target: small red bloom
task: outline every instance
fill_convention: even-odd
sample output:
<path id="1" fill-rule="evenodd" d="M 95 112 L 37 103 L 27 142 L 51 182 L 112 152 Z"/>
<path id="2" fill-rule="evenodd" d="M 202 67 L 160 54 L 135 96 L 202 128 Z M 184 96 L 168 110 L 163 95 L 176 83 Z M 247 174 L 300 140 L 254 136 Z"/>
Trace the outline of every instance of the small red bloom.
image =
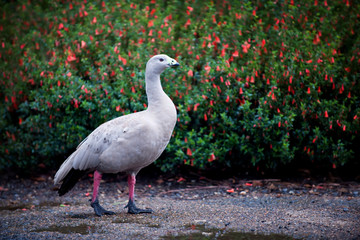
<path id="1" fill-rule="evenodd" d="M 185 153 L 189 156 L 192 156 L 192 152 L 191 149 L 187 148 L 187 152 Z"/>
<path id="2" fill-rule="evenodd" d="M 216 158 L 214 154 L 215 153 L 212 153 L 209 158 L 208 161 L 209 162 L 211 162 L 215 160 Z"/>
<path id="3" fill-rule="evenodd" d="M 190 69 L 187 74 L 188 74 L 189 77 L 193 77 L 193 71 Z"/>
<path id="4" fill-rule="evenodd" d="M 242 43 L 242 49 L 244 53 L 247 53 L 249 49 L 251 46 L 246 40 L 243 45 Z"/>
<path id="5" fill-rule="evenodd" d="M 319 34 L 316 34 L 314 39 L 313 40 L 313 44 L 316 45 L 320 43 L 320 38 Z"/>
<path id="6" fill-rule="evenodd" d="M 197 109 L 200 104 L 198 103 L 197 102 L 194 106 L 194 111 L 197 111 Z"/>

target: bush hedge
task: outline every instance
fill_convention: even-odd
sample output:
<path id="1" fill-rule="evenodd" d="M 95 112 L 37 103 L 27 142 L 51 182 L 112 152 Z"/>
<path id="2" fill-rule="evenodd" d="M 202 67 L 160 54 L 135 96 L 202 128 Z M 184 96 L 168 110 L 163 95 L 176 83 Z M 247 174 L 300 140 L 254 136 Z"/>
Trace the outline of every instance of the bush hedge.
<path id="1" fill-rule="evenodd" d="M 166 71 L 162 76 L 164 89 L 178 106 L 178 121 L 173 137 L 165 153 L 155 164 L 165 171 L 172 170 L 181 165 L 190 165 L 197 168 L 246 166 L 258 169 L 276 169 L 296 161 L 335 167 L 355 162 L 359 153 L 360 107 L 359 95 L 360 35 L 360 4 L 353 0 L 261 1 L 100 1 L 80 0 L 30 1 L 20 0 L 1 3 L 0 37 L 1 99 L 0 140 L 1 168 L 32 169 L 39 166 L 54 169 L 71 153 L 82 139 L 101 123 L 118 116 L 147 108 L 143 79 L 146 61 L 154 54 L 165 53 L 181 62 L 181 69 Z"/>

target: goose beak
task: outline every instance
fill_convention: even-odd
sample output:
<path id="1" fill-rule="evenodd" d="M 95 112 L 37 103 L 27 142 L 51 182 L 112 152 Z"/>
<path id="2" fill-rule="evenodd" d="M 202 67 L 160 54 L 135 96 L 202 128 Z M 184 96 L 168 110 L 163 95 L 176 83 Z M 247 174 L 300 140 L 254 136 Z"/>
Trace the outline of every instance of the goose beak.
<path id="1" fill-rule="evenodd" d="M 169 64 L 167 64 L 171 67 L 177 67 L 181 65 L 176 61 L 177 60 L 172 59 L 171 59 Z"/>

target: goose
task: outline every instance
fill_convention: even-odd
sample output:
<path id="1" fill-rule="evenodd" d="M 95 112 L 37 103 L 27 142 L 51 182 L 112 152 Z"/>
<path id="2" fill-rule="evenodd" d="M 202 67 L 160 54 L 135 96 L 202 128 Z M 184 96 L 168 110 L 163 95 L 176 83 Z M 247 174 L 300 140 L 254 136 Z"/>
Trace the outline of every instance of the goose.
<path id="1" fill-rule="evenodd" d="M 114 212 L 105 210 L 99 203 L 98 195 L 100 182 L 104 173 L 113 173 L 126 172 L 128 175 L 129 200 L 125 208 L 128 208 L 128 213 L 134 214 L 145 213 L 153 213 L 152 209 L 141 209 L 136 207 L 134 200 L 134 193 L 136 180 L 136 176 L 140 170 L 153 162 L 159 157 L 166 147 L 169 142 L 177 120 L 177 114 L 175 106 L 173 102 L 163 90 L 160 79 L 160 74 L 167 68 L 180 66 L 177 61 L 164 54 L 160 54 L 150 58 L 146 65 L 145 74 L 146 93 L 148 102 L 148 106 L 145 110 L 118 117 L 104 123 L 99 126 L 79 144 L 77 148 L 63 163 L 55 175 L 54 180 L 54 185 L 62 183 L 58 191 L 60 197 L 71 190 L 82 176 L 93 171 L 93 191 L 90 205 L 98 216 L 115 214 Z"/>

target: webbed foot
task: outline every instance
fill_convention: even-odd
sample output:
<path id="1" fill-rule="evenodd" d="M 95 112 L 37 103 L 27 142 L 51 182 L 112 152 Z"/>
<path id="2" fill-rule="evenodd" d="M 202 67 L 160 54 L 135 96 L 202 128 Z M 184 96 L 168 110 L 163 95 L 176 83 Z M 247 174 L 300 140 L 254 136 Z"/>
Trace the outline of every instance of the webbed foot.
<path id="1" fill-rule="evenodd" d="M 128 204 L 124 207 L 127 208 L 128 208 L 128 213 L 133 214 L 150 213 L 154 212 L 153 211 L 152 209 L 143 209 L 137 208 L 133 200 L 129 200 Z"/>
<path id="2" fill-rule="evenodd" d="M 106 215 L 113 215 L 116 213 L 114 212 L 105 210 L 99 203 L 98 199 L 95 200 L 95 201 L 91 203 L 91 207 L 93 207 L 96 215 L 99 216 L 101 216 L 105 214 Z"/>

